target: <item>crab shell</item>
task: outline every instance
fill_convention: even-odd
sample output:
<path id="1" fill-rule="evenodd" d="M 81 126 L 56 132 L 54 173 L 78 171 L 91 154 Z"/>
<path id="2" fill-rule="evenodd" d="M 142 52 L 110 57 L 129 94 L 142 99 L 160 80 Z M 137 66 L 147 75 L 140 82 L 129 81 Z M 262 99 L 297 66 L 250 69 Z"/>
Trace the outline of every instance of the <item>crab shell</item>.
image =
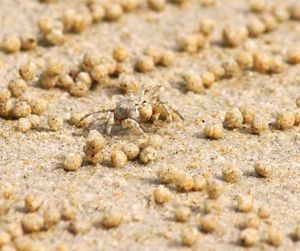
<path id="1" fill-rule="evenodd" d="M 135 120 L 135 121 L 139 121 L 140 119 L 140 115 L 138 109 L 138 107 L 134 101 L 127 99 L 125 100 L 123 100 L 118 103 L 116 108 L 114 111 L 114 115 L 115 119 L 121 121 L 129 118 Z"/>

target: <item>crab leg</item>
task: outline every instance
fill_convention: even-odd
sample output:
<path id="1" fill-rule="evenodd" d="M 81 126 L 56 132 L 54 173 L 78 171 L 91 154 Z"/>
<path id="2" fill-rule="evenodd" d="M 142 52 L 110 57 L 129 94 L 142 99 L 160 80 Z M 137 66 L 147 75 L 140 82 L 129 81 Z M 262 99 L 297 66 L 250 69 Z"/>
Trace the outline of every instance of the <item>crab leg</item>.
<path id="1" fill-rule="evenodd" d="M 132 119 L 126 119 L 121 122 L 124 129 L 128 128 L 129 129 L 133 129 L 137 131 L 142 134 L 142 135 L 147 136 L 143 130 L 140 126 L 138 122 Z"/>
<path id="2" fill-rule="evenodd" d="M 80 121 L 82 121 L 88 117 L 96 114 L 103 113 L 112 112 L 115 110 L 113 109 L 101 109 L 103 110 L 99 110 L 95 112 L 87 114 L 80 119 Z"/>

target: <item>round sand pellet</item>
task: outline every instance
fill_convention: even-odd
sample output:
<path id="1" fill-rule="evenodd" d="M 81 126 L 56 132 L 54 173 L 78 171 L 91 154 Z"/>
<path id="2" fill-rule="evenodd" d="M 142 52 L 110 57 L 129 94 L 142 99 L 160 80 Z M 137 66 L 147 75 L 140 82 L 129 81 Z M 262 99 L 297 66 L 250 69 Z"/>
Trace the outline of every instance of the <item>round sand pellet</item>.
<path id="1" fill-rule="evenodd" d="M 250 106 L 245 105 L 241 107 L 240 106 L 240 110 L 243 117 L 243 123 L 246 124 L 251 125 L 256 115 L 256 113 L 255 109 Z"/>
<path id="2" fill-rule="evenodd" d="M 39 83 L 42 88 L 47 89 L 55 88 L 59 81 L 58 76 L 49 76 L 48 74 L 44 73 L 40 76 L 39 81 Z"/>
<path id="3" fill-rule="evenodd" d="M 16 97 L 20 97 L 21 96 L 27 91 L 28 87 L 27 83 L 23 80 L 21 79 L 18 79 L 10 81 L 8 85 L 8 89 L 9 89 L 12 95 L 12 96 Z"/>
<path id="4" fill-rule="evenodd" d="M 168 67 L 172 66 L 174 64 L 176 56 L 175 55 L 172 51 L 168 50 L 164 51 L 161 54 L 159 63 L 161 66 Z"/>
<path id="5" fill-rule="evenodd" d="M 210 72 L 214 75 L 216 80 L 218 80 L 222 79 L 225 75 L 225 70 L 222 66 L 215 64 L 213 64 L 209 66 L 209 68 Z"/>
<path id="6" fill-rule="evenodd" d="M 141 72 L 144 73 L 149 72 L 153 70 L 154 70 L 155 66 L 154 62 L 153 57 L 149 56 L 143 56 L 139 58 L 136 64 L 136 69 Z"/>
<path id="7" fill-rule="evenodd" d="M 261 19 L 263 21 L 265 28 L 265 32 L 270 32 L 274 30 L 278 27 L 278 23 L 276 19 L 275 19 L 273 15 L 267 12 L 262 14 Z"/>
<path id="8" fill-rule="evenodd" d="M 248 30 L 244 27 L 232 26 L 232 25 L 230 26 L 225 26 L 223 30 L 223 40 L 225 44 L 231 47 L 236 47 L 240 45 L 247 40 L 248 36 Z"/>
<path id="9" fill-rule="evenodd" d="M 290 15 L 293 20 L 295 20 L 299 21 L 300 19 L 300 4 L 298 3 L 296 3 L 291 6 L 290 7 Z"/>
<path id="10" fill-rule="evenodd" d="M 38 210 L 41 206 L 43 202 L 41 198 L 37 195 L 32 193 L 28 193 L 25 197 L 24 201 L 25 203 L 25 208 L 30 212 L 34 212 Z"/>
<path id="11" fill-rule="evenodd" d="M 210 233 L 215 232 L 219 225 L 219 222 L 216 216 L 212 215 L 207 215 L 205 216 L 204 216 L 199 219 L 199 223 L 201 231 L 208 233 Z"/>
<path id="12" fill-rule="evenodd" d="M 27 132 L 31 129 L 31 123 L 29 119 L 27 118 L 20 118 L 18 121 L 17 126 L 17 130 L 20 132 L 26 133 Z"/>
<path id="13" fill-rule="evenodd" d="M 269 125 L 268 120 L 267 122 L 264 118 L 260 117 L 255 117 L 252 122 L 251 127 L 253 133 L 259 135 L 269 130 Z"/>
<path id="14" fill-rule="evenodd" d="M 174 184 L 176 180 L 176 178 L 178 171 L 173 167 L 163 167 L 158 170 L 157 175 L 158 181 L 163 184 Z"/>
<path id="15" fill-rule="evenodd" d="M 134 78 L 135 77 L 129 76 L 122 76 L 120 79 L 120 88 L 126 93 L 138 93 L 141 91 L 142 85 L 141 87 L 141 82 Z"/>
<path id="16" fill-rule="evenodd" d="M 67 155 L 66 155 L 63 166 L 66 171 L 75 171 L 80 168 L 80 167 L 82 163 L 82 156 L 79 154 L 75 153 L 71 153 Z"/>
<path id="17" fill-rule="evenodd" d="M 270 71 L 272 62 L 270 56 L 265 53 L 261 52 L 257 52 L 253 54 L 254 61 L 253 66 L 254 70 L 260 73 L 265 74 L 269 72 Z"/>
<path id="18" fill-rule="evenodd" d="M 243 117 L 239 109 L 237 108 L 235 108 L 231 110 L 227 112 L 226 112 L 224 120 L 224 126 L 229 129 L 241 128 L 242 126 L 243 121 Z"/>
<path id="19" fill-rule="evenodd" d="M 194 181 L 192 176 L 188 174 L 184 173 L 178 173 L 180 174 L 176 175 L 176 179 L 175 184 L 176 188 L 182 191 L 183 191 L 187 192 L 192 190 L 194 186 Z"/>
<path id="20" fill-rule="evenodd" d="M 123 144 L 122 150 L 126 155 L 128 159 L 128 160 L 132 160 L 138 157 L 139 153 L 140 153 L 140 149 L 139 148 L 136 144 L 132 143 L 128 143 L 124 145 Z"/>
<path id="21" fill-rule="evenodd" d="M 109 229 L 111 228 L 115 228 L 119 226 L 123 221 L 123 216 L 121 212 L 116 209 L 112 209 L 114 208 L 107 210 L 104 214 L 104 215 L 102 219 L 102 224 L 105 228 Z"/>
<path id="22" fill-rule="evenodd" d="M 20 67 L 19 72 L 20 76 L 26 81 L 30 81 L 34 79 L 36 76 L 37 72 L 37 68 L 35 64 L 31 61 L 28 61 Z"/>
<path id="23" fill-rule="evenodd" d="M 11 92 L 7 89 L 2 88 L 1 90 L 0 88 L 0 103 L 4 103 L 8 101 L 11 97 Z"/>
<path id="24" fill-rule="evenodd" d="M 207 186 L 206 190 L 209 198 L 212 199 L 217 199 L 224 193 L 225 189 L 222 183 L 216 180 L 213 180 L 211 179 L 207 181 Z"/>
<path id="25" fill-rule="evenodd" d="M 37 232 L 41 231 L 44 226 L 44 218 L 39 215 L 35 213 L 31 213 L 23 215 L 23 217 L 21 221 L 22 225 L 24 231 L 30 233 Z"/>
<path id="26" fill-rule="evenodd" d="M 47 110 L 48 104 L 46 100 L 42 99 L 34 99 L 29 102 L 31 107 L 32 111 L 33 114 L 40 115 L 45 111 Z"/>
<path id="27" fill-rule="evenodd" d="M 32 35 L 26 35 L 21 37 L 21 49 L 25 51 L 28 51 L 36 49 L 36 48 L 38 44 L 38 39 Z"/>
<path id="28" fill-rule="evenodd" d="M 287 62 L 291 64 L 299 64 L 300 62 L 300 48 L 294 47 L 295 48 L 290 48 L 287 53 Z"/>
<path id="29" fill-rule="evenodd" d="M 211 88 L 216 79 L 214 74 L 212 72 L 208 71 L 206 72 L 202 74 L 201 73 L 201 77 L 203 84 L 203 86 L 208 89 Z"/>
<path id="30" fill-rule="evenodd" d="M 204 129 L 204 133 L 207 138 L 214 140 L 222 139 L 224 137 L 223 126 L 222 124 L 218 123 L 214 123 L 212 124 L 206 125 Z"/>
<path id="31" fill-rule="evenodd" d="M 257 213 L 259 217 L 259 218 L 264 219 L 268 219 L 270 217 L 271 213 L 269 209 L 269 207 L 263 206 L 258 209 L 258 213 Z"/>
<path id="32" fill-rule="evenodd" d="M 278 115 L 276 123 L 278 128 L 279 129 L 284 130 L 289 129 L 293 127 L 295 123 L 295 114 L 292 112 L 285 111 L 287 112 L 283 112 Z"/>
<path id="33" fill-rule="evenodd" d="M 154 134 L 150 136 L 148 140 L 148 145 L 158 150 L 159 149 L 161 149 L 164 141 L 162 137 L 158 134 Z"/>
<path id="34" fill-rule="evenodd" d="M 185 85 L 187 90 L 196 93 L 204 93 L 205 89 L 204 90 L 203 82 L 201 76 L 193 72 L 191 72 L 184 75 Z"/>
<path id="35" fill-rule="evenodd" d="M 21 224 L 13 222 L 14 223 L 8 223 L 10 224 L 6 225 L 5 230 L 10 236 L 12 240 L 17 239 L 15 238 L 19 237 L 23 235 L 23 232 Z"/>
<path id="36" fill-rule="evenodd" d="M 50 229 L 52 227 L 56 225 L 60 222 L 61 218 L 61 215 L 58 209 L 54 207 L 49 207 L 51 208 L 47 208 L 47 210 L 45 210 L 43 215 L 44 221 L 44 226 L 46 229 Z"/>
<path id="37" fill-rule="evenodd" d="M 194 246 L 199 238 L 199 233 L 197 229 L 195 228 L 188 228 L 186 227 L 182 230 L 181 235 L 181 241 L 182 245 L 190 247 Z"/>
<path id="38" fill-rule="evenodd" d="M 10 236 L 6 231 L 2 230 L 0 230 L 0 246 L 1 250 L 3 250 L 5 245 L 9 243 L 11 241 L 11 237 Z"/>
<path id="39" fill-rule="evenodd" d="M 283 2 L 279 3 L 277 3 L 273 5 L 272 10 L 271 10 L 273 15 L 276 19 L 279 22 L 283 22 L 289 19 L 290 15 L 287 5 Z"/>
<path id="40" fill-rule="evenodd" d="M 297 226 L 296 227 L 293 234 L 293 239 L 296 241 L 300 241 L 300 226 L 299 225 Z"/>
<path id="41" fill-rule="evenodd" d="M 179 222 L 186 222 L 189 218 L 191 214 L 191 209 L 188 207 L 183 207 L 185 206 L 181 207 L 180 207 L 175 210 L 175 220 Z"/>
<path id="42" fill-rule="evenodd" d="M 33 115 L 29 115 L 28 118 L 30 122 L 31 126 L 31 129 L 38 129 L 41 123 L 40 117 L 38 115 L 32 114 Z"/>
<path id="43" fill-rule="evenodd" d="M 199 27 L 199 31 L 206 36 L 210 36 L 213 32 L 215 29 L 215 22 L 213 20 L 206 18 L 201 20 L 200 19 Z"/>
<path id="44" fill-rule="evenodd" d="M 231 183 L 235 183 L 239 181 L 241 177 L 240 171 L 233 165 L 231 164 L 227 164 L 222 167 L 222 173 L 223 179 L 227 182 Z"/>
<path id="45" fill-rule="evenodd" d="M 253 209 L 254 199 L 252 195 L 248 194 L 244 195 L 239 195 L 237 198 L 237 207 L 238 211 L 245 213 L 249 213 Z"/>
<path id="46" fill-rule="evenodd" d="M 236 61 L 239 66 L 242 70 L 245 70 L 251 68 L 253 65 L 253 57 L 252 53 L 251 53 L 247 51 L 241 51 L 237 54 L 236 59 Z"/>
<path id="47" fill-rule="evenodd" d="M 157 11 L 163 11 L 165 9 L 166 5 L 166 0 L 147 0 L 149 6 L 152 10 Z"/>
<path id="48" fill-rule="evenodd" d="M 148 146 L 144 148 L 141 150 L 140 157 L 140 161 L 145 164 L 146 164 L 150 162 L 155 161 L 157 158 L 157 153 L 156 149 L 151 146 Z"/>
<path id="49" fill-rule="evenodd" d="M 86 160 L 90 162 L 95 165 L 97 164 L 101 164 L 104 160 L 104 153 L 101 151 L 97 152 L 86 152 L 85 155 Z"/>
<path id="50" fill-rule="evenodd" d="M 240 69 L 238 64 L 235 59 L 231 59 L 229 60 L 228 60 L 222 63 L 222 67 L 224 68 L 225 72 L 225 77 L 230 78 L 237 76 L 240 72 Z"/>
<path id="51" fill-rule="evenodd" d="M 0 116 L 3 118 L 8 118 L 12 115 L 12 111 L 14 107 L 15 104 L 14 103 L 13 99 L 10 99 L 3 103 L 0 103 Z"/>
<path id="52" fill-rule="evenodd" d="M 247 218 L 246 219 L 243 224 L 243 227 L 246 228 L 251 228 L 258 229 L 260 225 L 260 218 L 256 216 L 251 216 Z"/>
<path id="53" fill-rule="evenodd" d="M 135 10 L 140 7 L 141 2 L 139 1 L 141 0 L 121 0 L 121 4 L 124 11 L 127 12 L 131 12 Z"/>
<path id="54" fill-rule="evenodd" d="M 12 110 L 13 117 L 18 118 L 24 118 L 30 115 L 31 113 L 31 107 L 27 102 L 23 101 L 19 102 L 17 102 L 14 106 Z"/>
<path id="55" fill-rule="evenodd" d="M 201 191 L 205 190 L 206 186 L 206 178 L 202 175 L 196 175 L 194 176 L 193 177 L 193 190 L 197 191 Z"/>
<path id="56" fill-rule="evenodd" d="M 209 214 L 214 213 L 218 214 L 220 213 L 222 209 L 220 203 L 216 200 L 211 200 L 209 199 L 204 201 L 203 210 L 205 214 Z"/>
<path id="57" fill-rule="evenodd" d="M 50 116 L 49 116 L 47 121 L 48 123 L 49 129 L 52 131 L 58 131 L 62 129 L 64 125 L 64 123 L 63 118 L 58 116 L 52 115 Z"/>
<path id="58" fill-rule="evenodd" d="M 111 154 L 111 162 L 113 167 L 118 168 L 122 168 L 126 166 L 128 159 L 125 153 L 121 150 L 114 150 Z"/>
<path id="59" fill-rule="evenodd" d="M 256 164 L 255 162 L 254 169 L 256 174 L 261 177 L 266 178 L 271 176 L 272 175 L 272 171 L 273 171 L 271 166 L 270 165 L 270 164 L 265 163 L 261 162 L 257 162 Z"/>
<path id="60" fill-rule="evenodd" d="M 73 220 L 76 216 L 77 215 L 77 211 L 76 207 L 68 202 L 64 202 L 61 209 L 61 215 L 63 219 L 69 221 L 69 220 Z"/>
<path id="61" fill-rule="evenodd" d="M 264 0 L 250 0 L 249 3 L 249 7 L 250 11 L 257 13 L 259 13 L 265 10 L 266 6 L 266 1 Z"/>
<path id="62" fill-rule="evenodd" d="M 275 227 L 272 226 L 268 229 L 267 234 L 267 240 L 270 245 L 277 247 L 281 246 L 282 243 L 284 239 L 284 235 L 282 231 L 279 229 Z"/>
<path id="63" fill-rule="evenodd" d="M 169 189 L 161 185 L 159 187 L 154 190 L 153 195 L 155 203 L 159 204 L 163 204 L 168 202 L 172 199 L 172 195 Z"/>
<path id="64" fill-rule="evenodd" d="M 109 2 L 104 6 L 105 10 L 105 18 L 109 21 L 116 21 L 122 17 L 123 15 L 123 10 L 120 4 L 114 3 L 109 3 Z"/>
<path id="65" fill-rule="evenodd" d="M 83 234 L 87 233 L 90 229 L 91 227 L 89 223 L 86 219 L 75 219 L 70 222 L 68 227 L 68 231 L 75 235 L 79 234 Z"/>
<path id="66" fill-rule="evenodd" d="M 127 56 L 127 52 L 126 48 L 122 45 L 118 45 L 114 48 L 113 53 L 113 58 L 118 62 L 124 62 Z"/>
<path id="67" fill-rule="evenodd" d="M 86 139 L 86 144 L 84 148 L 84 152 L 86 153 L 91 152 L 96 153 L 100 151 L 104 148 L 105 144 L 105 139 L 101 133 L 96 130 L 91 130 L 89 133 L 88 137 Z"/>
<path id="68" fill-rule="evenodd" d="M 2 47 L 5 52 L 8 53 L 15 53 L 19 51 L 20 51 L 21 47 L 21 41 L 19 37 L 12 35 L 6 37 L 5 38 L 2 43 Z"/>
<path id="69" fill-rule="evenodd" d="M 256 229 L 250 228 L 246 228 L 248 229 L 243 230 L 240 235 L 240 240 L 242 245 L 246 247 L 250 247 L 255 245 L 259 240 L 259 235 Z"/>
<path id="70" fill-rule="evenodd" d="M 71 84 L 69 91 L 72 96 L 77 97 L 84 97 L 87 93 L 89 89 L 88 85 L 84 82 L 80 81 L 75 82 L 72 86 Z"/>
<path id="71" fill-rule="evenodd" d="M 252 37 L 257 37 L 261 35 L 265 32 L 265 24 L 258 18 L 254 18 L 249 21 L 248 26 L 249 35 Z"/>

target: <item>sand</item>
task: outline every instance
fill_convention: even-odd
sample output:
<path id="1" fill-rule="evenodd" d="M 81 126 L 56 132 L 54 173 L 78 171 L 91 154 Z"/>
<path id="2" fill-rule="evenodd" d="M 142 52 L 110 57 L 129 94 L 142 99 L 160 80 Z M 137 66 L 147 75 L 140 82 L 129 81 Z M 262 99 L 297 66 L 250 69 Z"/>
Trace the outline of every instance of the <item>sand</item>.
<path id="1" fill-rule="evenodd" d="M 183 115 L 185 120 L 170 123 L 148 124 L 144 128 L 148 135 L 160 134 L 164 141 L 162 149 L 158 150 L 158 160 L 145 166 L 137 161 L 130 161 L 123 169 L 114 169 L 109 164 L 97 165 L 84 164 L 77 172 L 65 172 L 62 167 L 64 156 L 71 152 L 82 152 L 85 140 L 81 134 L 83 129 L 78 129 L 68 123 L 70 112 L 88 112 L 102 108 L 114 107 L 117 101 L 123 98 L 123 94 L 117 86 L 118 80 L 113 78 L 108 84 L 98 85 L 84 97 L 78 99 L 59 89 L 44 90 L 32 82 L 26 97 L 41 97 L 49 102 L 49 109 L 41 115 L 42 127 L 24 134 L 15 130 L 16 121 L 1 119 L 0 138 L 0 182 L 10 182 L 14 187 L 14 203 L 6 214 L 0 215 L 0 223 L 4 228 L 7 223 L 19 223 L 24 214 L 24 196 L 31 192 L 39 195 L 44 202 L 39 215 L 48 204 L 59 208 L 66 201 L 76 206 L 78 219 L 91 225 L 87 232 L 75 235 L 66 230 L 70 222 L 64 220 L 48 231 L 24 235 L 35 243 L 39 243 L 46 250 L 55 250 L 61 244 L 69 250 L 181 250 L 180 233 L 185 226 L 197 227 L 197 217 L 203 214 L 203 203 L 207 198 L 206 192 L 178 192 L 174 187 L 170 186 L 173 197 L 172 201 L 162 206 L 153 201 L 153 191 L 158 185 L 156 174 L 161 167 L 173 166 L 191 175 L 209 173 L 225 185 L 225 192 L 219 199 L 222 210 L 218 217 L 220 225 L 214 234 L 199 233 L 199 239 L 193 250 L 244 250 L 238 241 L 241 230 L 240 225 L 248 217 L 257 213 L 257 209 L 263 205 L 271 210 L 271 218 L 262 221 L 258 229 L 261 240 L 249 250 L 271 250 L 272 248 L 265 240 L 266 231 L 271 224 L 283 230 L 284 240 L 279 250 L 300 250 L 300 242 L 294 242 L 290 236 L 300 219 L 300 126 L 282 132 L 274 128 L 261 135 L 254 135 L 247 130 L 225 130 L 223 139 L 214 141 L 206 139 L 203 134 L 203 127 L 210 122 L 222 122 L 225 114 L 230 108 L 246 104 L 254 107 L 259 115 L 274 123 L 277 113 L 286 110 L 299 111 L 295 102 L 300 90 L 300 65 L 293 66 L 286 64 L 283 73 L 270 75 L 247 71 L 233 78 L 220 80 L 203 94 L 188 93 L 183 87 L 182 73 L 193 70 L 199 73 L 204 72 L 207 65 L 233 58 L 238 49 L 220 46 L 222 26 L 229 23 L 245 24 L 251 16 L 246 1 L 238 0 L 219 1 L 215 7 L 204 8 L 195 0 L 181 8 L 169 3 L 163 12 L 154 12 L 144 6 L 139 10 L 125 15 L 117 22 L 103 22 L 93 25 L 79 35 L 69 35 L 65 45 L 51 47 L 39 46 L 35 51 L 12 54 L 0 53 L 0 85 L 5 88 L 10 80 L 18 77 L 18 68 L 29 59 L 37 62 L 42 70 L 48 59 L 59 58 L 68 66 L 76 65 L 87 50 L 109 56 L 114 46 L 122 41 L 130 53 L 129 66 L 150 45 L 157 45 L 176 51 L 177 47 L 176 36 L 197 30 L 199 21 L 206 16 L 216 21 L 216 30 L 213 35 L 211 47 L 193 55 L 183 52 L 176 52 L 175 65 L 167 68 L 159 67 L 147 74 L 133 73 L 146 86 L 161 85 L 160 97 Z M 37 20 L 44 16 L 60 17 L 65 9 L 75 7 L 79 9 L 83 8 L 83 1 L 61 1 L 51 4 L 43 4 L 30 0 L 1 0 L 0 5 L 0 41 L 8 34 L 38 34 Z M 297 44 L 300 37 L 300 22 L 285 21 L 273 32 L 248 40 L 248 45 L 283 59 L 288 48 Z M 130 131 L 115 129 L 111 135 L 106 135 L 105 155 L 107 160 L 112 148 L 128 141 L 134 141 L 142 137 Z M 119 209 L 124 217 L 124 222 L 116 229 L 106 230 L 99 223 L 105 210 L 112 206 Z M 242 171 L 242 178 L 238 183 L 228 184 L 222 181 L 221 168 L 225 163 L 232 163 Z M 247 214 L 236 211 L 236 195 L 252 193 L 254 197 L 254 210 Z M 273 169 L 273 176 L 267 179 L 257 178 L 253 173 L 254 162 L 265 160 Z M 193 214 L 187 223 L 174 222 L 174 210 L 181 205 L 190 206 Z M 49 114 L 61 115 L 65 120 L 64 128 L 57 132 L 50 132 L 46 122 Z M 95 128 L 103 132 L 101 126 L 96 124 Z"/>

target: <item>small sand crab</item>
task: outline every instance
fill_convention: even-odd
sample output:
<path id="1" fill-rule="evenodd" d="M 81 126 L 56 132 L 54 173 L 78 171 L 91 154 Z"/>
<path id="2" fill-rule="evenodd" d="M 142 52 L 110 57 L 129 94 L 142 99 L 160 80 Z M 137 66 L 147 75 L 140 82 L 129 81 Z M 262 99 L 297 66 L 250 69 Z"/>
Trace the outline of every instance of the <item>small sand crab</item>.
<path id="1" fill-rule="evenodd" d="M 133 129 L 144 135 L 145 135 L 144 131 L 141 127 L 141 124 L 144 123 L 160 119 L 165 120 L 168 122 L 172 122 L 176 116 L 183 120 L 183 117 L 174 109 L 165 103 L 160 102 L 157 93 L 160 87 L 158 86 L 148 90 L 143 90 L 139 96 L 131 94 L 126 98 L 118 102 L 115 108 L 113 109 L 100 110 L 92 113 L 90 113 L 81 118 L 81 121 L 92 115 L 97 114 L 102 114 L 97 120 L 105 120 L 105 129 L 107 134 L 111 134 L 112 127 L 115 125 L 121 125 L 125 129 Z"/>

